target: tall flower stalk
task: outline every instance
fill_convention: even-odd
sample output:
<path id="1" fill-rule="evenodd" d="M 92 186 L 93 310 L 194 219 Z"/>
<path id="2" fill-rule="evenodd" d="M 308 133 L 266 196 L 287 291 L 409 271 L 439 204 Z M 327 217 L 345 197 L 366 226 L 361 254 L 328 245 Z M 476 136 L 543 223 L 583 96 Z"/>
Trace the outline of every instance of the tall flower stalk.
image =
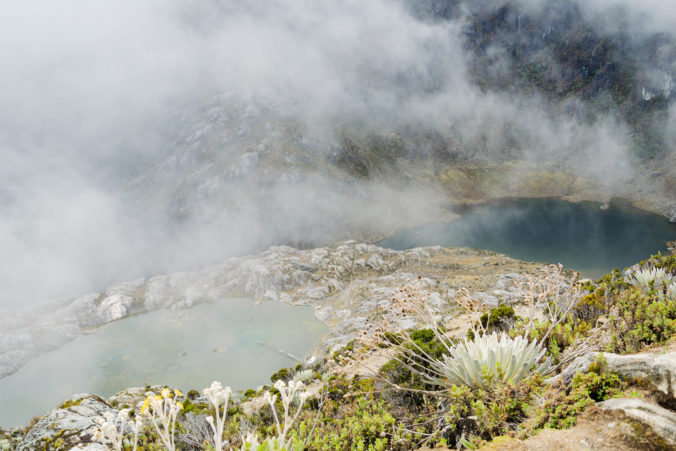
<path id="1" fill-rule="evenodd" d="M 264 399 L 269 405 L 272 411 L 277 433 L 277 437 L 276 441 L 278 449 L 283 449 L 287 446 L 286 437 L 301 411 L 306 400 L 312 395 L 304 389 L 305 385 L 301 382 L 291 380 L 288 384 L 281 380 L 279 380 L 273 385 L 280 393 L 282 404 L 284 417 L 283 424 L 280 420 L 275 405 L 277 395 L 271 396 L 270 392 L 264 393 Z M 291 405 L 298 393 L 299 403 L 294 416 L 291 415 Z"/>
<path id="2" fill-rule="evenodd" d="M 147 416 L 154 427 L 164 446 L 170 451 L 176 451 L 174 433 L 177 415 L 183 408 L 183 404 L 177 401 L 178 397 L 183 396 L 180 391 L 174 389 L 173 398 L 170 389 L 162 389 L 161 395 L 151 394 L 146 398 L 141 411 L 143 416 Z"/>
<path id="3" fill-rule="evenodd" d="M 99 417 L 94 420 L 100 427 L 94 432 L 94 439 L 99 440 L 105 444 L 109 445 L 116 451 L 122 451 L 125 428 L 130 409 L 122 409 L 116 415 L 111 412 L 106 412 L 103 414 L 103 418 Z M 134 449 L 136 449 L 136 434 L 135 436 Z"/>
<path id="4" fill-rule="evenodd" d="M 205 419 L 211 427 L 213 432 L 213 439 L 216 451 L 221 451 L 223 448 L 223 434 L 224 426 L 227 416 L 227 408 L 228 402 L 232 394 L 232 391 L 230 387 L 223 388 L 220 382 L 213 381 L 209 388 L 203 390 L 204 395 L 207 397 L 208 401 L 214 408 L 214 416 L 209 416 Z M 223 410 L 221 411 L 221 404 Z"/>
<path id="5" fill-rule="evenodd" d="M 133 447 L 133 451 L 137 451 L 138 436 L 144 424 L 142 415 L 138 415 L 135 417 L 135 421 L 129 421 L 128 424 L 130 428 L 134 435 Z"/>

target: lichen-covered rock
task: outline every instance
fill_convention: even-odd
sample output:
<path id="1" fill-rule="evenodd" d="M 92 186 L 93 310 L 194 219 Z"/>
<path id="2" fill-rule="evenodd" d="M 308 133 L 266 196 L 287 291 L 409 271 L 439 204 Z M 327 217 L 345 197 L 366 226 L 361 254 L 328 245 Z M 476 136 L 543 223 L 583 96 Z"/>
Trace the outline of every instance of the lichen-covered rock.
<path id="1" fill-rule="evenodd" d="M 115 394 L 107 399 L 107 403 L 117 409 L 131 409 L 137 413 L 140 413 L 143 402 L 147 397 L 149 392 L 156 394 L 160 394 L 163 389 L 167 388 L 173 391 L 176 387 L 171 387 L 167 385 L 152 385 L 154 386 L 138 387 L 131 387 Z"/>
<path id="2" fill-rule="evenodd" d="M 612 399 L 599 403 L 598 407 L 604 410 L 620 410 L 628 417 L 648 426 L 671 447 L 676 446 L 676 413 L 654 404 L 638 399 Z"/>
<path id="3" fill-rule="evenodd" d="M 90 443 L 88 444 L 84 444 L 76 445 L 73 449 L 72 447 L 73 450 L 94 451 L 110 451 L 110 448 L 104 445 L 97 443 Z"/>
<path id="4" fill-rule="evenodd" d="M 12 451 L 17 449 L 18 445 L 21 441 L 25 435 L 22 429 L 15 428 L 6 430 L 0 427 L 0 451 Z"/>
<path id="5" fill-rule="evenodd" d="M 117 393 L 106 400 L 110 405 L 119 409 L 128 408 L 136 410 L 139 403 L 142 403 L 145 399 L 147 390 L 154 391 L 152 386 L 147 389 L 145 387 L 133 387 Z M 159 394 L 161 388 L 154 392 Z"/>
<path id="6" fill-rule="evenodd" d="M 114 409 L 102 399 L 96 395 L 81 394 L 74 397 L 42 418 L 31 428 L 18 446 L 18 451 L 32 451 L 40 449 L 79 449 L 98 450 L 106 448 L 92 442 L 92 438 L 97 425 L 94 418 L 101 417 L 107 412 L 116 413 Z"/>
<path id="7" fill-rule="evenodd" d="M 669 241 L 671 242 L 667 242 L 667 247 L 669 251 L 672 255 L 676 255 L 676 241 Z M 675 218 L 676 220 L 676 215 Z"/>

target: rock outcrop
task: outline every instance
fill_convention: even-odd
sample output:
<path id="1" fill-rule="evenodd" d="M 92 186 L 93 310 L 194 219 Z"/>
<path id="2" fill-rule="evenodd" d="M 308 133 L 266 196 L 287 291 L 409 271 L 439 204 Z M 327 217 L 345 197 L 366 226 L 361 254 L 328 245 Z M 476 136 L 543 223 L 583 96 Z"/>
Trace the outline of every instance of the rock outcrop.
<path id="1" fill-rule="evenodd" d="M 663 394 L 673 398 L 676 391 L 676 352 L 659 355 L 653 354 L 620 355 L 609 353 L 599 353 L 593 352 L 580 357 L 571 363 L 557 378 L 561 378 L 564 382 L 569 383 L 577 372 L 587 372 L 590 366 L 602 355 L 605 369 L 611 372 L 615 372 L 626 378 L 639 379 L 650 383 Z"/>
<path id="2" fill-rule="evenodd" d="M 107 449 L 105 446 L 92 442 L 94 432 L 98 427 L 94 419 L 101 417 L 107 412 L 114 413 L 118 412 L 98 396 L 83 394 L 74 396 L 71 400 L 67 401 L 59 408 L 53 410 L 38 421 L 29 431 L 18 446 L 18 451 L 32 451 L 40 449 L 84 449 L 92 451 L 102 451 Z"/>
<path id="3" fill-rule="evenodd" d="M 676 447 L 676 413 L 654 404 L 638 399 L 610 399 L 600 403 L 599 402 L 598 407 L 604 410 L 621 411 L 628 417 L 650 427 L 669 447 Z"/>
<path id="4" fill-rule="evenodd" d="M 589 371 L 591 366 L 596 362 L 602 361 L 603 371 L 617 373 L 624 378 L 634 380 L 643 384 L 650 384 L 657 393 L 659 402 L 665 405 L 672 406 L 676 404 L 674 396 L 676 392 L 676 352 L 671 352 L 664 354 L 650 354 L 620 355 L 609 353 L 602 353 L 592 352 L 578 358 L 569 365 L 561 374 L 549 380 L 562 380 L 568 385 L 576 374 Z M 605 401 L 598 404 L 601 409 L 612 411 L 621 411 L 631 419 L 649 427 L 659 438 L 665 442 L 666 447 L 676 447 L 676 413 L 653 402 L 641 399 L 627 399 L 619 398 Z"/>

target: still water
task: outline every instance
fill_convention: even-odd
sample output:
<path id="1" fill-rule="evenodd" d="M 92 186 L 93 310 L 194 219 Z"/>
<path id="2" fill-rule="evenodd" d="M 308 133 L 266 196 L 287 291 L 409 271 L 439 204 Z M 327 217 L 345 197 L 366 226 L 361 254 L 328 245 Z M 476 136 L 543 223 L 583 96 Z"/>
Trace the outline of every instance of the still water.
<path id="1" fill-rule="evenodd" d="M 235 389 L 253 388 L 269 382 L 269 376 L 282 367 L 296 366 L 297 362 L 282 354 L 277 349 L 304 359 L 329 329 L 314 317 L 313 308 L 292 306 L 277 302 L 258 305 L 247 299 L 228 299 L 217 303 L 199 305 L 187 310 L 173 311 L 163 310 L 121 320 L 102 327 L 67 344 L 59 349 L 36 358 L 18 371 L 0 381 L 0 426 L 26 425 L 33 416 L 45 414 L 75 393 L 95 393 L 105 398 L 128 387 L 158 384 L 168 384 L 185 390 L 193 388 L 200 390 L 216 380 Z"/>
<path id="2" fill-rule="evenodd" d="M 617 203 L 612 203 L 608 209 L 601 209 L 598 203 L 572 203 L 556 199 L 522 199 L 502 201 L 470 208 L 456 221 L 427 224 L 416 228 L 400 230 L 395 235 L 380 242 L 380 246 L 401 250 L 415 247 L 435 245 L 465 247 L 495 251 L 518 259 L 551 263 L 561 263 L 580 272 L 589 277 L 599 277 L 614 268 L 625 268 L 657 252 L 666 250 L 665 242 L 676 240 L 676 224 L 671 224 L 663 217 Z"/>

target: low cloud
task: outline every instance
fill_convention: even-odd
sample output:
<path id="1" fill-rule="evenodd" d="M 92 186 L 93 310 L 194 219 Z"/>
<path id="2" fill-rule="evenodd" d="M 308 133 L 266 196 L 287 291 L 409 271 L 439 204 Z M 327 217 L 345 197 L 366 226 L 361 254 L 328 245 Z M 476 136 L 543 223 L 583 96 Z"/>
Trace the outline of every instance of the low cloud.
<path id="1" fill-rule="evenodd" d="M 612 178 L 604 170 L 591 173 L 612 185 L 631 173 L 632 160 L 627 127 L 610 116 L 590 123 L 579 105 L 564 114 L 536 95 L 488 92 L 474 83 L 463 38 L 465 18 L 431 21 L 413 17 L 400 2 L 381 0 L 280 0 L 265 2 L 151 0 L 142 3 L 74 0 L 60 3 L 26 0 L 4 8 L 5 25 L 0 32 L 0 149 L 4 162 L 0 169 L 0 249 L 7 264 L 0 274 L 0 306 L 100 289 L 117 281 L 168 271 L 201 267 L 238 253 L 249 252 L 274 243 L 320 242 L 343 231 L 374 228 L 386 230 L 430 217 L 444 197 L 440 188 L 429 184 L 400 184 L 384 179 L 363 180 L 326 167 L 341 146 L 339 129 L 355 123 L 378 134 L 416 127 L 436 133 L 445 142 L 461 147 L 464 154 L 481 159 L 515 158 L 533 160 L 569 159 L 570 148 L 583 168 L 591 158 L 615 165 Z M 583 6 L 599 16 L 615 3 L 634 8 L 630 1 L 615 1 Z M 665 30 L 671 12 L 652 14 L 646 20 Z M 495 50 L 495 61 L 509 61 Z"/>

